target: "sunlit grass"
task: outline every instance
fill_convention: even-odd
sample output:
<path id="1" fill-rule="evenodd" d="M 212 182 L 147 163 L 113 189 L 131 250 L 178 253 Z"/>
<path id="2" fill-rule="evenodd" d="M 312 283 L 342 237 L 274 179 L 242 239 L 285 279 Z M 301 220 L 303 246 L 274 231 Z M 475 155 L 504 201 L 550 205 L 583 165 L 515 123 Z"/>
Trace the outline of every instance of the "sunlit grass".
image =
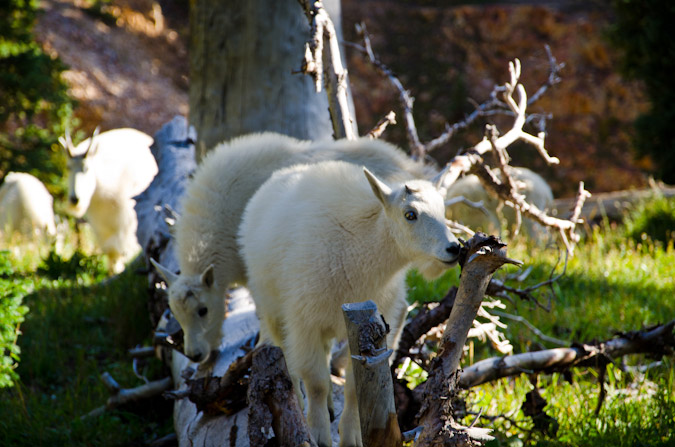
<path id="1" fill-rule="evenodd" d="M 651 234 L 669 236 L 669 220 L 663 218 L 663 210 L 675 209 L 672 205 L 658 202 L 653 213 L 648 203 L 629 216 L 627 227 L 608 222 L 586 234 L 568 261 L 565 274 L 551 286 L 540 289 L 535 296 L 540 305 L 514 297 L 513 302 L 503 301 L 506 305 L 504 312 L 524 317 L 542 332 L 567 343 L 609 340 L 617 333 L 638 330 L 675 319 L 675 252 L 672 239 L 657 240 Z M 567 376 L 539 374 L 534 380 L 548 404 L 544 411 L 554 424 L 546 434 L 535 427 L 531 418 L 524 415 L 521 408 L 527 394 L 534 386 L 526 374 L 475 387 L 466 393 L 468 409 L 475 414 L 482 408 L 483 415 L 477 425 L 493 428 L 498 439 L 488 445 L 591 446 L 656 446 L 675 445 L 675 410 L 674 365 L 671 358 L 665 358 L 660 366 L 645 373 L 626 374 L 620 370 L 623 366 L 651 364 L 653 360 L 641 355 L 631 355 L 609 365 L 605 383 L 607 394 L 599 413 L 595 414 L 600 387 L 598 370 L 585 368 L 575 370 Z M 541 282 L 562 271 L 564 263 L 559 249 L 508 241 L 508 256 L 525 262 L 522 268 L 507 266 L 496 273 L 495 277 L 521 288 Z M 426 283 L 415 273 L 409 274 L 410 302 L 440 300 L 450 287 L 459 283 L 459 272 L 455 269 L 433 283 Z M 551 343 L 540 339 L 522 323 L 501 319 L 509 325 L 504 334 L 513 343 L 515 353 L 557 347 Z M 476 346 L 473 361 L 499 355 L 491 346 Z M 521 283 L 515 282 L 512 277 L 531 267 L 530 275 Z M 644 215 L 657 214 L 660 224 L 655 226 Z M 463 422 L 469 425 L 477 416 L 469 414 Z M 413 383 L 422 374 L 413 367 Z M 465 367 L 471 359 L 463 359 Z"/>

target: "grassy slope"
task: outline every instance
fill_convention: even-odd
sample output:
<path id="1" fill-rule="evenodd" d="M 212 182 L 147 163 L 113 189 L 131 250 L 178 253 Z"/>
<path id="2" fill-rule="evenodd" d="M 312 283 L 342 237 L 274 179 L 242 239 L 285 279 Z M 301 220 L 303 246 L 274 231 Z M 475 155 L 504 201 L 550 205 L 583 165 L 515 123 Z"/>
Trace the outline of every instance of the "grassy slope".
<path id="1" fill-rule="evenodd" d="M 541 375 L 532 382 L 526 374 L 477 387 L 466 393 L 469 411 L 477 412 L 482 408 L 485 416 L 478 424 L 495 428 L 498 439 L 490 445 L 520 445 L 524 442 L 529 444 L 563 446 L 589 445 L 610 447 L 648 445 L 675 445 L 675 363 L 672 358 L 664 358 L 661 366 L 644 373 L 631 374 L 620 371 L 619 364 L 646 364 L 654 361 L 641 356 L 632 356 L 609 366 L 606 381 L 607 397 L 599 414 L 594 414 L 599 392 L 598 371 L 589 369 L 577 370 L 570 377 Z M 521 299 L 506 304 L 506 312 L 524 317 L 544 333 L 571 343 L 610 339 L 616 332 L 638 330 L 650 325 L 667 322 L 675 318 L 675 251 L 672 240 L 668 246 L 637 234 L 637 242 L 629 237 L 624 227 L 607 224 L 603 230 L 596 230 L 581 243 L 568 263 L 567 272 L 553 287 L 553 292 L 543 288 L 538 295 L 541 303 L 551 305 L 550 312 Z M 558 261 L 558 252 L 553 249 L 540 249 L 516 243 L 509 250 L 509 256 L 523 261 L 533 269 L 522 287 L 545 281 Z M 527 392 L 532 389 L 535 382 L 548 403 L 545 413 L 557 420 L 547 433 L 534 428 L 532 421 L 520 409 Z M 514 346 L 516 353 L 556 346 L 538 339 L 524 325 L 501 318 L 510 325 L 505 333 Z M 458 271 L 451 271 L 438 281 L 428 284 L 411 274 L 412 298 L 441 297 L 449 285 L 457 284 Z M 476 350 L 475 360 L 500 354 L 481 344 Z M 502 278 L 518 269 L 509 266 L 495 276 Z M 468 416 L 464 422 L 471 423 L 476 416 Z"/>
<path id="2" fill-rule="evenodd" d="M 33 291 L 24 296 L 24 304 L 29 308 L 19 339 L 21 362 L 17 369 L 20 379 L 14 388 L 0 390 L 0 438 L 5 446 L 122 446 L 145 445 L 148 441 L 171 431 L 171 418 L 166 405 L 159 403 L 141 416 L 128 409 L 81 421 L 80 417 L 104 403 L 109 395 L 99 378 L 102 372 L 109 371 L 123 388 L 141 385 L 142 381 L 134 376 L 126 350 L 140 343 L 148 343 L 151 331 L 146 308 L 146 278 L 129 271 L 112 280 L 101 283 L 105 276 L 105 260 L 76 253 L 66 260 L 52 253 L 41 265 L 32 256 L 12 257 L 15 267 L 14 273 L 0 278 L 0 288 L 8 282 L 27 282 L 27 288 Z M 144 368 L 150 380 L 161 374 L 159 361 L 152 361 Z"/>

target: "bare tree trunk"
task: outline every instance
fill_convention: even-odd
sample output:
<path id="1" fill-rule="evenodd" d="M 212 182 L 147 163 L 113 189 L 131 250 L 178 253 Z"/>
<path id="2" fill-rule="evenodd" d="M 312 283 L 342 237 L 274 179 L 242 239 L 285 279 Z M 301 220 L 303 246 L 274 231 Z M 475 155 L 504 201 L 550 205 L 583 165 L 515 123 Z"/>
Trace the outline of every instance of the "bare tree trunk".
<path id="1" fill-rule="evenodd" d="M 310 37 L 310 27 L 300 4 L 293 1 L 261 0 L 195 0 L 190 7 L 190 123 L 196 128 L 199 140 L 197 147 L 198 160 L 217 143 L 235 136 L 264 130 L 275 131 L 302 139 L 330 138 L 332 131 L 325 92 L 316 92 L 312 78 L 300 73 L 306 43 Z M 340 23 L 340 0 L 329 0 L 323 2 L 336 25 Z"/>

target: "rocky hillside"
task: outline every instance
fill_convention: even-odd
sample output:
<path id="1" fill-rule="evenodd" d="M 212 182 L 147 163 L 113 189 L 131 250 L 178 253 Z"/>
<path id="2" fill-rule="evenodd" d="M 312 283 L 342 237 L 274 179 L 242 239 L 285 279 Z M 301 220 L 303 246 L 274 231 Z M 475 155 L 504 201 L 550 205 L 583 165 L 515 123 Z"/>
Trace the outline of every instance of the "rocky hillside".
<path id="1" fill-rule="evenodd" d="M 372 35 L 374 50 L 398 75 L 415 97 L 415 115 L 422 140 L 429 140 L 442 132 L 446 122 L 454 123 L 472 110 L 473 101 L 484 101 L 494 84 L 507 81 L 507 62 L 518 56 L 523 64 L 523 81 L 530 94 L 547 78 L 548 64 L 544 45 L 549 44 L 557 60 L 565 63 L 561 82 L 530 110 L 553 115 L 547 126 L 547 145 L 551 153 L 563 161 L 557 169 L 545 168 L 533 149 L 523 145 L 513 148 L 514 164 L 529 166 L 545 174 L 557 196 L 573 195 L 578 181 L 584 179 L 592 192 L 607 191 L 645 185 L 650 159 L 635 160 L 630 143 L 631 121 L 646 107 L 640 84 L 625 82 L 616 71 L 616 56 L 602 35 L 612 18 L 601 2 L 545 2 L 546 7 L 510 2 L 487 6 L 463 5 L 454 2 L 399 0 L 342 0 L 345 39 L 359 42 L 353 25 L 363 21 Z M 71 68 L 64 74 L 79 105 L 75 113 L 86 130 L 101 124 L 104 129 L 125 126 L 136 127 L 151 134 L 176 114 L 187 115 L 188 64 L 187 51 L 188 18 L 186 1 L 114 0 L 97 7 L 89 0 L 43 0 L 44 12 L 35 30 L 46 49 L 59 57 Z M 361 133 L 366 132 L 391 109 L 399 112 L 396 93 L 357 50 L 348 50 L 348 63 Z M 475 142 L 482 136 L 482 123 L 459 135 L 433 156 L 442 162 L 453 156 L 457 149 Z M 388 130 L 384 137 L 405 147 L 406 141 L 401 124 Z M 496 120 L 502 131 L 508 130 L 508 118 Z"/>

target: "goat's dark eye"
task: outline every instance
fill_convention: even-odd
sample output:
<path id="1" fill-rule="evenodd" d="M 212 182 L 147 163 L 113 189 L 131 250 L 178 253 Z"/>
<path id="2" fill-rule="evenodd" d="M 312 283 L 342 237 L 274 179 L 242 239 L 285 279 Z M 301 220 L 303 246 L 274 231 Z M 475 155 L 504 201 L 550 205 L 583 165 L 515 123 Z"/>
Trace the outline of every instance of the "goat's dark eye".
<path id="1" fill-rule="evenodd" d="M 202 307 L 198 309 L 198 314 L 201 318 L 202 317 L 206 316 L 208 312 L 208 308 L 204 307 Z"/>
<path id="2" fill-rule="evenodd" d="M 409 210 L 404 213 L 404 216 L 407 220 L 412 221 L 416 220 L 417 218 L 417 213 L 416 215 L 415 211 Z"/>

